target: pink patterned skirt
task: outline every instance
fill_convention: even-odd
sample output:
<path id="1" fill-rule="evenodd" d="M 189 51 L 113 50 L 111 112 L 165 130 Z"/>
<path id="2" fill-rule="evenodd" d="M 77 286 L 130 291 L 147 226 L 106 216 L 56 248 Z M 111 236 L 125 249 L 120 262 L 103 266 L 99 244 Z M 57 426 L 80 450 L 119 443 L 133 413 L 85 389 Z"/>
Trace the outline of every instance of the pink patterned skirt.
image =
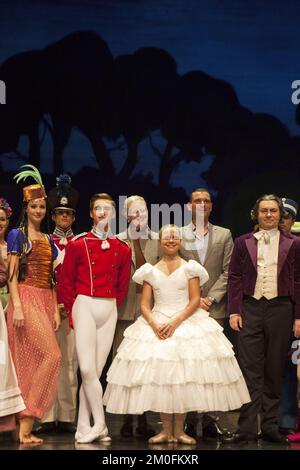
<path id="1" fill-rule="evenodd" d="M 41 419 L 45 413 L 52 405 L 56 397 L 61 358 L 60 350 L 56 340 L 53 324 L 55 307 L 54 308 L 53 294 L 51 289 L 40 288 L 19 283 L 19 293 L 24 315 L 25 325 L 19 328 L 13 326 L 13 305 L 11 297 L 7 309 L 7 325 L 9 345 L 16 371 L 18 382 L 26 408 L 18 414 L 19 418 L 27 416 Z"/>

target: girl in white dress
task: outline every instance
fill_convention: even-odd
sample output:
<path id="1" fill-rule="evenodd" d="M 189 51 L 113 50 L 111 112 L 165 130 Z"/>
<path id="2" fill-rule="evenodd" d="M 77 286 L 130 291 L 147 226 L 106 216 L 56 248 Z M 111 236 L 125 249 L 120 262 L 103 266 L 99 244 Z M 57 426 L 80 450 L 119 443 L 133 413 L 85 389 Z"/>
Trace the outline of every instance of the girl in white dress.
<path id="1" fill-rule="evenodd" d="M 149 439 L 149 443 L 177 442 L 188 444 L 196 444 L 195 440 L 183 432 L 186 413 L 190 411 L 206 412 L 211 411 L 226 411 L 239 408 L 245 403 L 250 402 L 250 397 L 243 376 L 235 358 L 231 344 L 222 332 L 221 326 L 214 320 L 210 318 L 208 312 L 200 308 L 200 288 L 208 279 L 208 274 L 200 264 L 193 260 L 186 262 L 178 255 L 180 244 L 180 231 L 178 227 L 169 225 L 161 228 L 160 236 L 163 258 L 154 266 L 146 263 L 134 273 L 133 280 L 143 286 L 141 304 L 141 315 L 134 324 L 125 330 L 124 339 L 108 372 L 108 384 L 104 397 L 104 403 L 108 412 L 119 414 L 140 414 L 149 410 L 161 413 L 163 427 L 161 433 Z M 152 309 L 152 295 L 154 295 L 154 306 Z"/>
<path id="2" fill-rule="evenodd" d="M 13 431 L 16 427 L 16 423 L 15 414 L 25 409 L 25 407 L 18 384 L 15 370 L 8 344 L 7 330 L 6 321 L 3 309 L 6 306 L 8 294 L 6 283 L 0 290 L 0 432 Z M 0 197 L 0 283 L 6 282 L 7 260 L 7 245 L 5 239 L 5 235 L 9 224 L 9 220 L 12 213 L 12 210 L 6 199 Z"/>

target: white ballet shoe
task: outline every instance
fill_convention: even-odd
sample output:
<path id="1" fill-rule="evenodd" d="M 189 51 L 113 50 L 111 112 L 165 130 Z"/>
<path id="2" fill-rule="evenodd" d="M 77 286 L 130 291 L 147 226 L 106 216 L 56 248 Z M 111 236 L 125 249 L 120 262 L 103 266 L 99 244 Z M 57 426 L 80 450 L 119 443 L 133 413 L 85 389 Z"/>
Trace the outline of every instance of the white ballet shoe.
<path id="1" fill-rule="evenodd" d="M 77 442 L 79 438 L 80 439 L 89 433 L 92 429 L 92 427 L 86 427 L 84 432 L 83 430 L 79 431 L 78 428 L 75 434 L 75 439 Z"/>
<path id="2" fill-rule="evenodd" d="M 108 436 L 102 437 L 100 437 L 99 440 L 101 443 L 110 443 L 112 441 L 111 437 L 107 435 Z"/>
<path id="3" fill-rule="evenodd" d="M 82 438 L 83 436 L 83 434 L 77 431 L 76 430 L 75 436 L 75 440 L 78 441 L 78 439 Z"/>
<path id="4" fill-rule="evenodd" d="M 99 428 L 94 426 L 88 433 L 83 436 L 81 436 L 77 438 L 77 442 L 83 444 L 90 443 L 96 440 L 100 440 L 102 442 L 109 442 L 112 440 L 111 439 L 108 435 L 108 430 L 106 426 L 105 427 L 103 431 L 99 430 Z"/>

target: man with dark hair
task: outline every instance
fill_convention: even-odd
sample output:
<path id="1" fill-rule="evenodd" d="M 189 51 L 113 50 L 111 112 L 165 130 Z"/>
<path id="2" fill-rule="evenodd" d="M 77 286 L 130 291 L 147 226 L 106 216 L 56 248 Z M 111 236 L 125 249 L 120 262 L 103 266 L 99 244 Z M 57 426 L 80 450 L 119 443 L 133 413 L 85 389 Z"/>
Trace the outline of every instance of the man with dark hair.
<path id="1" fill-rule="evenodd" d="M 227 288 L 228 268 L 233 245 L 233 242 L 230 230 L 213 224 L 209 220 L 213 205 L 210 192 L 205 188 L 197 188 L 191 193 L 188 208 L 192 215 L 192 220 L 189 224 L 182 228 L 182 241 L 180 251 L 181 256 L 186 260 L 194 259 L 202 265 L 207 271 L 209 275 L 209 280 L 205 283 L 201 289 L 201 308 L 209 312 L 210 316 L 220 323 L 224 328 L 224 322 L 226 307 L 226 296 Z M 202 418 L 202 437 L 207 438 L 219 438 L 224 432 L 218 424 L 218 417 L 211 414 L 204 414 Z M 193 437 L 197 435 L 198 414 L 194 412 L 187 414 L 187 433 Z"/>
<path id="2" fill-rule="evenodd" d="M 285 366 L 283 380 L 282 393 L 280 405 L 279 422 L 279 429 L 281 433 L 287 435 L 295 433 L 297 427 L 298 413 L 298 405 L 297 392 L 298 388 L 297 371 L 297 366 L 292 361 L 290 351 Z M 298 204 L 294 200 L 287 198 L 282 198 L 283 205 L 285 213 L 279 225 L 280 229 L 290 234 L 296 219 L 298 208 Z"/>
<path id="3" fill-rule="evenodd" d="M 257 418 L 260 413 L 262 435 L 262 439 L 276 443 L 288 443 L 287 438 L 278 431 L 278 417 L 283 373 L 288 350 L 291 343 L 293 329 L 296 337 L 300 337 L 300 242 L 288 233 L 277 230 L 279 223 L 285 213 L 281 199 L 274 195 L 266 195 L 258 199 L 251 213 L 253 221 L 258 224 L 258 231 L 241 236 L 235 240 L 229 268 L 228 287 L 228 308 L 231 328 L 237 331 L 238 360 L 247 384 L 252 401 L 242 407 L 238 423 L 238 431 L 230 438 L 224 438 L 223 442 L 239 443 L 257 439 Z"/>
<path id="4" fill-rule="evenodd" d="M 74 335 L 73 331 L 69 326 L 67 318 L 68 316 L 60 299 L 58 296 L 58 303 L 62 320 L 60 329 L 56 332 L 56 336 L 62 355 L 62 360 L 59 378 L 57 396 L 56 400 L 51 408 L 43 417 L 41 425 L 36 430 L 37 433 L 49 433 L 54 431 L 75 433 L 76 429 L 74 424 L 76 415 L 77 377 L 77 361 L 75 351 Z M 55 228 L 52 237 L 59 253 L 54 263 L 54 267 L 56 282 L 59 282 L 60 275 L 65 254 L 65 249 L 69 242 L 75 237 L 72 228 L 75 218 L 78 197 L 78 193 L 71 185 L 71 179 L 69 175 L 63 174 L 56 178 L 57 181 L 56 186 L 49 191 L 47 198 Z"/>
<path id="5" fill-rule="evenodd" d="M 281 219 L 279 226 L 280 229 L 289 232 L 287 233 L 292 233 L 292 228 L 295 222 L 297 216 L 298 208 L 298 204 L 294 200 L 286 198 L 282 198 L 282 199 L 283 206 L 285 213 Z"/>

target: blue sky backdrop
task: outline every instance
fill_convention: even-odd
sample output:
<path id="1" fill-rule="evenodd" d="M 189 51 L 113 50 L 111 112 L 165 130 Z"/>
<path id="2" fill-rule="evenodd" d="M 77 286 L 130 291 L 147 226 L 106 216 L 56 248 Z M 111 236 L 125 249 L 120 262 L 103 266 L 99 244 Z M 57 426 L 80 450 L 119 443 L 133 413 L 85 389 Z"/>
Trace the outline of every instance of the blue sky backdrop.
<path id="1" fill-rule="evenodd" d="M 94 30 L 106 40 L 114 56 L 125 53 L 131 53 L 138 48 L 148 46 L 164 48 L 175 57 L 180 74 L 193 70 L 200 70 L 229 82 L 235 89 L 242 105 L 254 112 L 264 112 L 274 115 L 287 125 L 292 135 L 300 133 L 295 121 L 295 107 L 291 101 L 291 82 L 300 78 L 299 55 L 299 30 L 300 2 L 295 0 L 284 1 L 278 0 L 269 1 L 259 0 L 246 1 L 228 0 L 161 0 L 143 1 L 115 0 L 29 1 L 0 0 L 0 62 L 13 54 L 27 50 L 41 48 L 75 30 Z M 96 165 L 89 143 L 79 132 L 73 131 L 72 138 L 65 152 L 65 170 L 74 174 L 81 166 L 85 155 L 85 164 Z M 174 186 L 182 186 L 188 190 L 201 182 L 201 174 L 210 164 L 212 157 L 207 156 L 202 163 L 182 163 L 174 173 L 171 181 Z M 156 180 L 155 159 L 151 153 L 149 143 L 145 141 L 140 144 L 139 153 L 142 157 L 135 171 L 151 172 Z M 50 139 L 44 145 L 42 171 L 51 172 L 51 146 Z M 21 161 L 1 157 L 4 169 L 18 166 Z M 114 156 L 116 167 L 123 154 L 119 150 Z M 27 146 L 25 141 L 20 145 Z"/>

